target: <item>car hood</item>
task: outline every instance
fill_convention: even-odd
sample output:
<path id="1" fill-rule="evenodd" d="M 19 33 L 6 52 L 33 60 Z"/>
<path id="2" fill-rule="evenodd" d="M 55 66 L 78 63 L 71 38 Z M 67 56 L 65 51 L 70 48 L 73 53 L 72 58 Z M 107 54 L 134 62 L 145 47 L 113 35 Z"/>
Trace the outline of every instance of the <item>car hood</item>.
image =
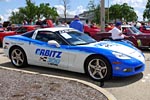
<path id="1" fill-rule="evenodd" d="M 115 52 L 127 55 L 134 58 L 141 60 L 143 62 L 145 62 L 144 56 L 142 52 L 140 50 L 133 46 L 129 46 L 127 43 L 123 43 L 108 41 L 102 41 L 94 43 L 87 45 L 95 48 L 100 48 L 104 50 L 102 51 L 101 49 L 101 52 L 105 52 L 106 54 L 106 51 L 113 52 Z"/>
<path id="2" fill-rule="evenodd" d="M 107 50 L 105 49 L 118 52 L 125 54 L 130 54 L 138 50 L 137 48 L 130 46 L 128 46 L 125 42 L 123 45 L 123 43 L 108 41 L 101 41 L 99 42 L 93 43 L 88 45 L 88 46 L 92 46 L 97 48 L 101 48 Z"/>

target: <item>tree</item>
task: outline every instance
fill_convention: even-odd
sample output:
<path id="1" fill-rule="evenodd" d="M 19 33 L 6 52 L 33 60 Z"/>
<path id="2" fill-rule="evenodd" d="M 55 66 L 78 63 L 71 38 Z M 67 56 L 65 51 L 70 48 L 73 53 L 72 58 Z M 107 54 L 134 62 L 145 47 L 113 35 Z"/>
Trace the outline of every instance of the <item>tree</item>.
<path id="1" fill-rule="evenodd" d="M 112 5 L 109 9 L 109 15 L 111 20 L 115 20 L 116 21 L 118 19 L 122 21 L 122 20 L 127 21 L 136 21 L 137 19 L 138 18 L 136 13 L 135 12 L 133 7 L 128 6 L 128 5 L 129 4 L 125 3 L 121 5 L 119 4 Z"/>
<path id="2" fill-rule="evenodd" d="M 68 10 L 70 6 L 69 5 L 70 0 L 62 0 L 62 1 L 64 8 L 64 13 L 65 21 L 66 23 L 67 11 Z"/>
<path id="3" fill-rule="evenodd" d="M 100 10 L 101 8 L 100 4 L 95 4 L 95 1 L 94 0 L 90 0 L 88 4 L 88 7 L 89 13 L 93 12 L 93 19 L 92 20 L 98 24 L 99 24 L 100 20 L 100 15 L 101 17 Z M 106 18 L 105 22 L 108 22 L 108 15 L 109 14 L 105 15 L 105 20 Z M 108 8 L 105 8 L 105 14 L 108 13 Z"/>
<path id="4" fill-rule="evenodd" d="M 58 15 L 57 10 L 56 12 L 56 8 L 52 7 L 51 8 L 49 3 L 42 3 L 38 6 L 35 5 L 35 3 L 32 3 L 31 0 L 26 0 L 26 5 L 25 7 L 21 7 L 19 8 L 19 12 L 12 12 L 10 18 L 9 16 L 9 20 L 13 22 L 13 23 L 17 23 L 18 24 L 24 21 L 25 19 L 29 24 L 32 19 L 33 23 L 35 21 L 38 19 L 44 18 L 48 19 L 52 18 L 50 19 L 56 20 L 56 18 Z"/>
<path id="5" fill-rule="evenodd" d="M 91 19 L 91 20 L 97 23 L 98 25 L 100 21 L 100 4 L 96 5 L 94 0 L 90 0 L 87 7 L 88 7 L 89 11 L 89 13 L 93 13 L 93 17 L 95 18 Z"/>
<path id="6" fill-rule="evenodd" d="M 19 13 L 24 16 L 24 19 L 28 21 L 29 24 L 30 21 L 31 20 L 35 21 L 36 19 L 35 14 L 36 16 L 36 14 L 38 10 L 36 5 L 35 7 L 35 3 L 32 3 L 31 0 L 26 0 L 26 4 L 25 8 L 21 7 L 20 9 L 19 7 Z"/>
<path id="7" fill-rule="evenodd" d="M 143 19 L 145 19 L 143 20 L 148 19 L 149 22 L 150 20 L 150 0 L 148 0 L 146 6 L 146 7 L 143 14 Z"/>
<path id="8" fill-rule="evenodd" d="M 55 7 L 50 7 L 50 4 L 48 3 L 44 4 L 43 2 L 42 4 L 40 4 L 39 10 L 41 15 L 45 18 L 47 19 L 51 19 L 56 20 L 56 18 L 58 15 L 58 14 Z"/>
<path id="9" fill-rule="evenodd" d="M 91 10 L 95 10 L 96 8 L 95 1 L 94 0 L 90 0 L 88 4 L 88 9 Z"/>
<path id="10" fill-rule="evenodd" d="M 121 5 L 121 18 L 125 20 L 126 21 L 136 21 L 138 17 L 137 16 L 135 12 L 133 7 L 128 6 L 128 5 L 129 4 L 125 3 Z"/>
<path id="11" fill-rule="evenodd" d="M 10 14 L 13 15 L 9 17 L 9 19 L 12 23 L 19 24 L 23 22 L 22 18 L 23 20 L 24 18 L 24 16 L 18 12 L 14 12 L 14 11 Z"/>
<path id="12" fill-rule="evenodd" d="M 109 9 L 109 15 L 111 20 L 115 20 L 116 22 L 117 19 L 121 19 L 121 10 L 120 12 L 121 6 L 118 4 L 114 4 L 116 5 L 112 5 Z"/>

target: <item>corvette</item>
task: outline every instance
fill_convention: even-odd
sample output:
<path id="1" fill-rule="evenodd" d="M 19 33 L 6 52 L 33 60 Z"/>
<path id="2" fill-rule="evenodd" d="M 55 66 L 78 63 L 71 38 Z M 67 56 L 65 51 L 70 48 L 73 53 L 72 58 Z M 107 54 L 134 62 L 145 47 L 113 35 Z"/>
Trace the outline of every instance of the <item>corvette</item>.
<path id="1" fill-rule="evenodd" d="M 143 33 L 133 26 L 129 25 L 121 25 L 121 30 L 123 33 L 124 34 L 130 37 L 131 38 L 124 38 L 129 41 L 130 41 L 138 48 L 142 50 L 143 49 L 149 49 L 150 47 L 150 34 L 146 33 Z M 106 40 L 110 39 L 108 40 L 112 40 L 111 35 L 111 33 L 109 32 L 100 32 L 96 34 L 95 33 L 95 37 L 94 35 L 91 37 L 98 41 Z"/>
<path id="2" fill-rule="evenodd" d="M 143 72 L 145 68 L 145 59 L 143 54 L 140 50 L 133 46 L 129 44 L 121 42 L 109 41 L 102 41 L 98 42 L 89 36 L 74 29 L 70 28 L 58 27 L 60 28 L 57 27 L 53 28 L 47 28 L 39 29 L 32 31 L 19 35 L 8 36 L 4 37 L 3 44 L 4 53 L 10 58 L 11 62 L 14 66 L 18 68 L 22 67 L 26 67 L 28 64 L 33 65 L 53 68 L 65 70 L 82 73 L 86 73 L 88 76 L 94 80 L 99 81 L 108 79 L 112 77 L 113 76 L 125 77 L 137 74 Z"/>
<path id="3" fill-rule="evenodd" d="M 18 27 L 16 30 L 12 31 L 4 31 L 0 32 L 0 47 L 2 44 L 3 39 L 5 36 L 9 36 L 19 34 L 25 33 L 25 32 L 37 29 L 38 28 L 40 28 L 40 26 L 36 25 L 25 25 Z"/>

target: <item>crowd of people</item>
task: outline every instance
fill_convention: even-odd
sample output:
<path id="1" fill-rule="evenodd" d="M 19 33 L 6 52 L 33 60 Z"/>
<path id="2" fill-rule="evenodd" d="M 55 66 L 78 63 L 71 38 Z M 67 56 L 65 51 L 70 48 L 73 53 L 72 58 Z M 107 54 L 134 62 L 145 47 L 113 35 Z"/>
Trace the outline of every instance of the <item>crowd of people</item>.
<path id="1" fill-rule="evenodd" d="M 75 15 L 73 20 L 68 24 L 67 22 L 63 21 L 57 23 L 57 25 L 52 22 L 52 20 L 41 20 L 39 19 L 35 22 L 33 22 L 33 20 L 28 21 L 24 20 L 22 24 L 25 25 L 40 25 L 44 27 L 44 26 L 48 27 L 52 27 L 56 26 L 61 27 L 68 27 L 76 29 L 80 31 L 80 32 L 84 32 L 84 29 L 85 23 L 83 23 L 80 19 L 78 15 Z M 112 33 L 112 38 L 113 37 L 116 37 L 113 39 L 116 39 L 120 37 L 120 38 L 124 38 L 125 37 L 122 33 L 121 35 L 120 26 L 122 24 L 127 24 L 135 26 L 135 27 L 141 31 L 144 31 L 142 30 L 146 27 L 150 27 L 150 21 L 149 23 L 139 22 L 117 22 L 115 23 L 110 23 L 106 24 L 105 31 L 108 32 L 108 31 Z M 94 22 L 93 22 L 89 25 L 92 29 L 92 27 L 96 26 Z M 10 29 L 11 24 L 9 22 L 8 27 L 9 31 Z M 118 34 L 118 36 L 116 35 L 116 34 Z M 113 34 L 114 33 L 117 33 L 115 34 Z M 14 28 L 14 25 L 13 26 Z"/>
<path id="2" fill-rule="evenodd" d="M 1 24 L 1 26 L 2 26 L 8 31 L 12 31 L 12 27 L 15 27 L 15 25 L 17 26 L 24 25 L 39 25 L 43 27 L 41 28 L 48 27 L 56 27 L 54 26 L 59 27 L 68 27 L 76 29 L 80 31 L 80 32 L 84 32 L 84 25 L 87 24 L 89 27 L 94 28 L 96 26 L 94 22 L 90 23 L 90 26 L 88 23 L 83 23 L 83 21 L 81 21 L 79 16 L 77 15 L 76 14 L 71 22 L 59 21 L 55 23 L 51 20 L 49 19 L 47 19 L 43 20 L 39 19 L 36 21 L 31 20 L 33 19 L 29 20 L 26 20 L 26 19 L 22 21 L 22 23 L 21 24 L 13 24 L 9 21 L 6 22 L 10 22 L 5 24 L 6 25 Z"/>

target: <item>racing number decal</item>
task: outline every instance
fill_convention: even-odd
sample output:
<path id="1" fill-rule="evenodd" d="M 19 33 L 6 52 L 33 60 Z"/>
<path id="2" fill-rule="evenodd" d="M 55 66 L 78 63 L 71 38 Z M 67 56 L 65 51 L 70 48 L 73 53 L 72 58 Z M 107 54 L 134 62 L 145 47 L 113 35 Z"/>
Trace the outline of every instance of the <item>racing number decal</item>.
<path id="1" fill-rule="evenodd" d="M 42 49 L 38 49 L 40 48 L 36 49 L 35 54 L 40 56 L 40 59 L 38 60 L 45 62 L 46 62 L 51 65 L 58 65 L 60 62 L 61 57 L 62 53 L 63 52 L 50 50 Z"/>

